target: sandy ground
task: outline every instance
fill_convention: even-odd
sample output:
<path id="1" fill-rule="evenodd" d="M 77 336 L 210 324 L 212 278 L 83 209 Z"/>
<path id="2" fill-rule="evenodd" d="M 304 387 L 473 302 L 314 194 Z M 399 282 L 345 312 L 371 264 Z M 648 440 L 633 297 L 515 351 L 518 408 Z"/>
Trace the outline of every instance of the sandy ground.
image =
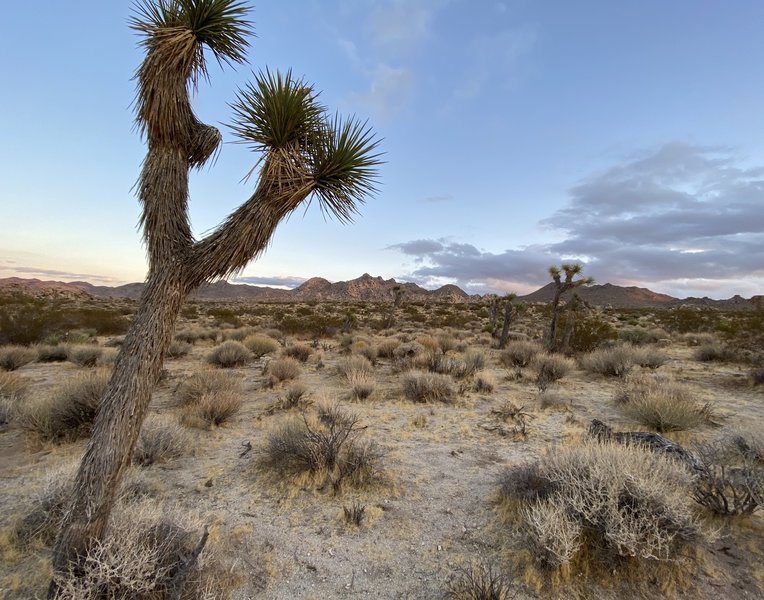
<path id="1" fill-rule="evenodd" d="M 228 425 L 208 431 L 192 430 L 193 453 L 167 464 L 149 467 L 143 471 L 160 487 L 162 500 L 198 514 L 211 528 L 208 551 L 225 560 L 234 599 L 382 598 L 397 599 L 441 598 L 457 569 L 477 560 L 490 561 L 509 571 L 512 567 L 512 549 L 518 542 L 498 518 L 493 499 L 500 473 L 508 466 L 554 451 L 554 446 L 583 435 L 591 419 L 598 418 L 620 429 L 641 429 L 622 416 L 611 402 L 617 381 L 576 370 L 561 381 L 558 388 L 574 400 L 569 407 L 541 410 L 532 378 L 512 380 L 498 362 L 498 351 L 482 346 L 499 386 L 491 393 L 465 392 L 455 405 L 411 403 L 403 398 L 400 377 L 383 358 L 375 368 L 376 391 L 364 402 L 350 402 L 347 384 L 333 369 L 340 356 L 336 341 L 333 349 L 314 351 L 299 380 L 307 386 L 309 399 L 338 401 L 361 417 L 365 438 L 376 441 L 384 451 L 385 484 L 360 492 L 348 491 L 340 495 L 276 484 L 258 468 L 258 456 L 269 432 L 290 414 L 267 410 L 285 390 L 264 387 L 263 360 L 231 371 L 243 380 L 246 399 L 242 410 Z M 709 548 L 692 598 L 764 598 L 764 518 L 760 512 L 744 522 L 725 525 Z M 699 399 L 710 402 L 726 416 L 724 427 L 764 427 L 764 391 L 746 384 L 746 371 L 739 365 L 699 363 L 691 359 L 692 349 L 678 343 L 663 349 L 672 359 L 660 369 L 696 386 Z M 0 528 L 24 513 L 46 472 L 80 457 L 84 442 L 57 446 L 32 442 L 19 431 L 7 425 L 0 433 Z M 43 549 L 30 554 L 14 556 L 0 563 L 0 598 L 43 598 L 49 553 Z M 154 395 L 151 412 L 174 416 L 172 393 L 183 379 L 200 368 L 212 344 L 202 342 L 186 357 L 165 363 L 169 373 Z M 32 394 L 50 394 L 63 378 L 82 369 L 69 364 L 33 364 L 17 371 L 32 382 Z M 489 431 L 498 422 L 491 413 L 509 399 L 532 413 L 526 438 Z M 360 527 L 346 525 L 342 509 L 356 501 L 366 506 L 366 519 Z M 540 597 L 519 573 L 515 578 L 518 599 Z M 610 592 L 593 588 L 588 598 L 633 597 L 623 589 Z M 679 435 L 682 441 L 701 439 L 716 432 L 710 429 Z M 254 450 L 240 458 L 244 443 L 251 442 Z"/>

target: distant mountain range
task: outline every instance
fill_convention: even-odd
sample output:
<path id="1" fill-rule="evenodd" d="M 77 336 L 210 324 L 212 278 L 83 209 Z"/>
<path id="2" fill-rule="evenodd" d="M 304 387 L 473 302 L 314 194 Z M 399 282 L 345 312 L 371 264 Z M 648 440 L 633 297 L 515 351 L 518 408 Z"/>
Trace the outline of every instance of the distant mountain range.
<path id="1" fill-rule="evenodd" d="M 481 296 L 468 294 L 455 285 L 446 285 L 434 290 L 427 290 L 414 283 L 399 283 L 394 280 L 365 274 L 350 281 L 331 282 L 319 277 L 311 278 L 295 289 L 289 290 L 243 284 L 233 284 L 223 281 L 205 285 L 192 295 L 192 299 L 226 301 L 242 300 L 276 302 L 325 301 L 344 302 L 391 302 L 396 287 L 403 288 L 405 301 L 422 302 L 455 303 L 480 300 Z M 750 310 L 764 304 L 764 295 L 747 299 L 737 296 L 724 300 L 715 300 L 708 298 L 690 298 L 680 299 L 643 288 L 604 284 L 580 288 L 576 291 L 582 299 L 595 306 L 609 306 L 615 308 L 670 308 L 684 305 L 731 310 Z M 144 283 L 133 283 L 114 287 L 93 285 L 87 282 L 74 282 L 42 281 L 35 279 L 9 278 L 0 280 L 0 292 L 17 292 L 41 297 L 100 298 L 120 298 L 139 299 Z M 545 303 L 552 300 L 555 286 L 551 282 L 534 292 L 517 299 L 529 303 Z"/>

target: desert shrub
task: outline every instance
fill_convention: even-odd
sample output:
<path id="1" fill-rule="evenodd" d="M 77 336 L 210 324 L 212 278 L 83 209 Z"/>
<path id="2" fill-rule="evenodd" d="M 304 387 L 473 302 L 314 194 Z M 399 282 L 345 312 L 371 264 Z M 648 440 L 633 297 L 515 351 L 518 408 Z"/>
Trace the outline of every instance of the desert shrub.
<path id="1" fill-rule="evenodd" d="M 359 527 L 362 523 L 365 516 L 365 505 L 363 505 L 358 502 L 355 502 L 349 506 L 343 506 L 344 519 L 347 524 Z"/>
<path id="2" fill-rule="evenodd" d="M 669 357 L 664 353 L 648 347 L 641 348 L 635 348 L 634 357 L 636 364 L 644 368 L 656 369 L 668 362 Z"/>
<path id="3" fill-rule="evenodd" d="M 304 398 L 308 390 L 306 386 L 299 382 L 293 382 L 285 391 L 283 401 L 284 408 L 291 408 L 298 407 Z"/>
<path id="4" fill-rule="evenodd" d="M 205 571 L 207 558 L 203 552 L 196 561 L 185 563 L 207 534 L 201 522 L 190 517 L 188 513 L 157 506 L 152 500 L 136 503 L 118 505 L 111 519 L 107 537 L 90 548 L 82 570 L 76 577 L 69 575 L 57 575 L 56 580 L 59 590 L 58 597 L 62 600 L 133 599 L 177 598 L 181 600 L 189 600 L 203 597 L 207 586 Z M 184 574 L 182 593 L 177 588 L 177 577 L 185 568 L 190 570 Z"/>
<path id="5" fill-rule="evenodd" d="M 669 334 L 664 330 L 660 328 L 652 328 L 648 329 L 643 327 L 624 328 L 618 332 L 618 339 L 624 342 L 639 346 L 640 345 L 653 344 L 669 337 Z"/>
<path id="6" fill-rule="evenodd" d="M 721 362 L 734 360 L 735 356 L 735 352 L 730 348 L 717 342 L 718 343 L 705 344 L 697 348 L 694 353 L 695 360 L 702 362 L 708 362 L 717 361 Z"/>
<path id="7" fill-rule="evenodd" d="M 339 360 L 336 366 L 337 373 L 349 380 L 351 376 L 356 376 L 361 374 L 372 375 L 374 371 L 374 368 L 371 362 L 365 357 L 358 355 L 350 355 Z"/>
<path id="8" fill-rule="evenodd" d="M 238 393 L 241 388 L 241 384 L 239 380 L 231 374 L 223 371 L 206 369 L 195 373 L 183 381 L 178 387 L 174 396 L 174 403 L 178 406 L 186 406 L 198 403 L 201 398 L 205 395 L 221 392 L 225 392 Z"/>
<path id="9" fill-rule="evenodd" d="M 351 349 L 353 353 L 364 357 L 373 365 L 375 365 L 377 361 L 378 355 L 378 350 L 376 346 L 373 346 L 367 343 L 366 342 L 353 344 Z"/>
<path id="10" fill-rule="evenodd" d="M 14 540 L 19 547 L 26 548 L 37 542 L 47 546 L 53 543 L 71 496 L 74 467 L 68 466 L 47 472 L 45 476 L 42 488 L 30 497 L 28 504 L 29 508 L 27 513 L 16 520 L 12 527 Z"/>
<path id="11" fill-rule="evenodd" d="M 463 354 L 463 359 L 465 366 L 465 375 L 468 376 L 472 375 L 479 370 L 485 368 L 485 355 L 481 350 L 469 349 Z"/>
<path id="12" fill-rule="evenodd" d="M 681 338 L 689 346 L 695 347 L 708 345 L 719 344 L 716 336 L 710 333 L 700 332 L 687 332 L 682 335 Z"/>
<path id="13" fill-rule="evenodd" d="M 242 397 L 238 392 L 230 391 L 214 391 L 203 394 L 195 403 L 187 405 L 183 408 L 182 423 L 188 426 L 203 429 L 221 425 L 238 413 L 243 402 Z"/>
<path id="14" fill-rule="evenodd" d="M 637 362 L 637 352 L 631 345 L 618 345 L 610 348 L 603 348 L 595 350 L 581 357 L 580 362 L 581 366 L 587 371 L 607 376 L 624 377 L 633 367 Z"/>
<path id="15" fill-rule="evenodd" d="M 361 442 L 360 437 L 365 429 L 360 426 L 358 417 L 354 414 L 345 412 L 338 406 L 320 407 L 316 416 L 303 414 L 301 418 L 290 418 L 269 436 L 264 453 L 263 465 L 281 475 L 295 476 L 310 475 L 313 485 L 320 489 L 330 485 L 333 491 L 339 492 L 345 484 L 355 487 L 362 487 L 378 480 L 381 455 L 375 444 Z"/>
<path id="16" fill-rule="evenodd" d="M 241 327 L 237 328 L 224 330 L 222 334 L 222 341 L 232 340 L 242 342 L 250 335 L 254 334 L 254 328 L 250 327 Z"/>
<path id="17" fill-rule="evenodd" d="M 0 425 L 6 424 L 15 419 L 20 409 L 20 404 L 22 400 L 26 398 L 29 388 L 29 381 L 25 378 L 15 373 L 0 371 Z"/>
<path id="18" fill-rule="evenodd" d="M 53 392 L 51 396 L 25 405 L 19 415 L 21 426 L 26 430 L 48 440 L 57 441 L 69 441 L 89 436 L 96 415 L 111 374 L 109 369 L 100 368 L 95 370 L 76 374 Z"/>
<path id="19" fill-rule="evenodd" d="M 494 391 L 497 384 L 495 376 L 489 370 L 481 370 L 475 373 L 473 382 L 475 391 L 479 392 L 490 393 Z"/>
<path id="20" fill-rule="evenodd" d="M 351 388 L 351 393 L 353 398 L 359 400 L 367 399 L 373 392 L 375 388 L 375 382 L 372 376 L 365 372 L 356 372 L 349 375 L 347 378 Z"/>
<path id="21" fill-rule="evenodd" d="M 411 342 L 404 342 L 399 344 L 393 351 L 394 358 L 399 359 L 411 358 L 426 353 L 426 348 L 417 341 L 413 341 Z"/>
<path id="22" fill-rule="evenodd" d="M 0 346 L 0 367 L 8 371 L 14 371 L 36 360 L 37 354 L 33 349 L 25 346 L 16 345 Z"/>
<path id="23" fill-rule="evenodd" d="M 549 409 L 560 409 L 565 410 L 572 406 L 572 398 L 566 394 L 556 389 L 548 388 L 539 391 L 538 400 L 540 408 L 544 410 Z"/>
<path id="24" fill-rule="evenodd" d="M 434 353 L 439 352 L 439 345 L 436 339 L 431 336 L 427 335 L 419 335 L 415 341 L 424 348 L 427 352 Z"/>
<path id="25" fill-rule="evenodd" d="M 764 366 L 756 366 L 751 369 L 749 375 L 750 380 L 753 385 L 764 385 Z"/>
<path id="26" fill-rule="evenodd" d="M 37 352 L 37 362 L 65 362 L 68 358 L 68 346 L 61 344 L 41 344 L 34 347 Z"/>
<path id="27" fill-rule="evenodd" d="M 189 443 L 186 433 L 172 420 L 152 415 L 143 422 L 133 455 L 133 464 L 145 467 L 159 463 L 163 463 L 181 456 L 186 452 Z"/>
<path id="28" fill-rule="evenodd" d="M 260 358 L 265 355 L 276 351 L 279 347 L 278 341 L 266 335 L 257 334 L 253 334 L 246 337 L 243 342 L 247 348 L 256 358 Z"/>
<path id="29" fill-rule="evenodd" d="M 566 357 L 560 355 L 543 353 L 535 356 L 531 363 L 531 368 L 536 372 L 536 382 L 539 389 L 545 389 L 551 383 L 560 379 L 570 372 L 573 368 L 574 364 L 572 360 Z"/>
<path id="30" fill-rule="evenodd" d="M 394 338 L 389 337 L 382 340 L 377 346 L 377 353 L 378 357 L 385 358 L 393 358 L 395 351 L 398 347 L 400 345 L 400 341 Z"/>
<path id="31" fill-rule="evenodd" d="M 303 363 L 307 361 L 310 356 L 312 352 L 312 348 L 306 344 L 295 344 L 284 348 L 283 353 L 286 356 L 296 359 Z"/>
<path id="32" fill-rule="evenodd" d="M 403 391 L 406 398 L 415 402 L 442 402 L 449 403 L 453 401 L 455 392 L 448 377 L 437 373 L 413 372 L 404 376 L 403 381 Z"/>
<path id="33" fill-rule="evenodd" d="M 499 476 L 499 496 L 502 502 L 508 503 L 516 508 L 549 498 L 557 487 L 541 472 L 540 462 L 526 462 L 509 467 Z"/>
<path id="34" fill-rule="evenodd" d="M 445 354 L 455 348 L 457 341 L 453 335 L 449 334 L 441 334 L 436 337 L 436 340 L 438 347 L 443 354 Z"/>
<path id="35" fill-rule="evenodd" d="M 752 513 L 760 507 L 764 501 L 764 437 L 761 433 L 739 432 L 726 435 L 697 446 L 694 453 L 700 465 L 699 474 L 696 478 L 693 496 L 696 501 L 716 514 L 730 516 Z"/>
<path id="36" fill-rule="evenodd" d="M 638 374 L 628 378 L 615 394 L 615 400 L 625 415 L 637 422 L 661 432 L 684 430 L 713 423 L 716 418 L 710 405 L 697 402 L 695 391 L 684 383 L 675 381 L 668 376 L 657 374 Z"/>
<path id="37" fill-rule="evenodd" d="M 683 545 L 701 538 L 702 532 L 691 506 L 692 477 L 683 466 L 661 455 L 635 445 L 599 443 L 593 441 L 580 446 L 561 448 L 544 459 L 538 468 L 543 490 L 547 480 L 552 490 L 547 496 L 524 502 L 525 507 L 521 512 L 526 534 L 541 562 L 553 568 L 572 561 L 585 545 L 612 555 L 648 560 L 672 560 L 677 556 Z"/>
<path id="38" fill-rule="evenodd" d="M 567 350 L 576 353 L 585 352 L 589 352 L 613 340 L 617 339 L 618 335 L 617 331 L 614 327 L 597 315 L 579 315 L 575 320 L 572 333 Z M 563 314 L 560 319 L 559 328 L 560 336 L 566 329 L 568 314 Z"/>
<path id="39" fill-rule="evenodd" d="M 224 342 L 212 350 L 205 359 L 209 363 L 224 368 L 229 368 L 243 366 L 250 361 L 252 356 L 249 350 L 240 342 L 230 340 Z"/>
<path id="40" fill-rule="evenodd" d="M 184 357 L 188 355 L 193 347 L 191 343 L 178 340 L 174 340 L 168 347 L 166 353 L 166 357 L 170 359 L 175 359 Z"/>
<path id="41" fill-rule="evenodd" d="M 528 341 L 510 341 L 499 355 L 500 362 L 507 367 L 519 367 L 524 368 L 530 365 L 534 357 L 543 351 L 543 347 L 539 343 Z"/>
<path id="42" fill-rule="evenodd" d="M 95 367 L 103 353 L 103 349 L 98 346 L 92 345 L 73 345 L 68 348 L 67 358 L 69 361 L 83 367 Z"/>
<path id="43" fill-rule="evenodd" d="M 502 573 L 490 564 L 474 563 L 469 566 L 458 570 L 453 579 L 449 582 L 445 596 L 446 598 L 456 600 L 509 600 L 516 597 L 516 592 L 513 591 L 509 581 Z"/>
<path id="44" fill-rule="evenodd" d="M 217 331 L 213 329 L 196 326 L 192 326 L 187 328 L 182 329 L 175 334 L 174 339 L 178 341 L 194 344 L 197 342 L 205 340 L 215 342 L 217 339 Z"/>
<path id="45" fill-rule="evenodd" d="M 268 362 L 267 371 L 270 377 L 271 384 L 274 385 L 284 381 L 296 379 L 300 375 L 301 371 L 300 363 L 292 357 L 283 357 Z"/>

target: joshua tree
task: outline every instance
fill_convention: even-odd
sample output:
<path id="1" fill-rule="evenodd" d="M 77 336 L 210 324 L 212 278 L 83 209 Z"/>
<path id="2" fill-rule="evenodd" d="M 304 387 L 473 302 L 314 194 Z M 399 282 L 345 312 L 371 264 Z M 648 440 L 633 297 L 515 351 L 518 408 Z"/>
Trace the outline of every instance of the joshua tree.
<path id="1" fill-rule="evenodd" d="M 563 264 L 560 268 L 553 266 L 549 268 L 549 273 L 552 278 L 555 285 L 555 292 L 551 309 L 551 321 L 548 342 L 548 347 L 551 352 L 557 350 L 557 333 L 560 301 L 563 294 L 569 290 L 594 283 L 594 279 L 590 277 L 574 280 L 574 277 L 582 272 L 583 268 L 580 264 Z M 564 272 L 564 280 L 561 278 Z"/>
<path id="2" fill-rule="evenodd" d="M 385 328 L 391 328 L 395 322 L 395 315 L 403 300 L 406 291 L 399 285 L 395 285 L 392 289 L 391 294 L 392 292 L 393 302 L 385 321 Z"/>
<path id="3" fill-rule="evenodd" d="M 509 293 L 503 298 L 504 308 L 504 314 L 503 323 L 498 345 L 498 349 L 504 349 L 507 343 L 509 336 L 509 329 L 514 316 L 518 312 L 525 306 L 521 303 L 516 306 L 513 303 L 517 296 L 515 293 Z"/>
<path id="4" fill-rule="evenodd" d="M 55 574 L 79 573 L 88 551 L 103 536 L 124 470 L 128 464 L 184 298 L 203 282 L 231 276 L 264 251 L 278 223 L 302 203 L 315 197 L 322 209 L 348 222 L 366 195 L 373 192 L 379 158 L 375 136 L 365 123 L 328 116 L 312 86 L 290 74 L 264 72 L 237 94 L 232 132 L 259 154 L 257 183 L 253 194 L 206 238 L 194 240 L 187 211 L 189 169 L 202 167 L 218 150 L 222 137 L 217 129 L 199 121 L 192 110 L 189 93 L 201 77 L 207 77 L 205 48 L 222 64 L 244 63 L 251 27 L 247 19 L 249 8 L 239 0 L 138 0 L 131 25 L 141 36 L 145 57 L 137 72 L 136 122 L 149 147 L 136 190 L 142 205 L 141 225 L 148 255 L 149 270 L 140 303 L 115 364 L 113 374 L 101 402 L 94 429 L 76 476 L 72 500 L 53 552 Z M 59 595 L 54 576 L 49 597 Z"/>

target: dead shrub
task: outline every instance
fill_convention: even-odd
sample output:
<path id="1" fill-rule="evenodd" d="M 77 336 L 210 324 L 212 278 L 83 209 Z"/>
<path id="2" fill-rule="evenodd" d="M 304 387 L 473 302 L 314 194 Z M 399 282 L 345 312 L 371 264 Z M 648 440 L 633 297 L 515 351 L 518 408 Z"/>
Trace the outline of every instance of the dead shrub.
<path id="1" fill-rule="evenodd" d="M 515 367 L 523 368 L 528 367 L 536 356 L 543 352 L 543 347 L 539 343 L 528 341 L 511 341 L 506 346 L 499 356 L 500 363 L 508 368 Z"/>
<path id="2" fill-rule="evenodd" d="M 449 582 L 445 597 L 454 600 L 510 600 L 517 595 L 513 592 L 508 579 L 491 564 L 473 563 L 467 567 L 458 569 L 453 579 Z"/>
<path id="3" fill-rule="evenodd" d="M 284 357 L 268 362 L 267 371 L 270 377 L 270 382 L 272 386 L 285 381 L 295 379 L 300 376 L 301 370 L 300 363 L 292 357 Z"/>
<path id="4" fill-rule="evenodd" d="M 363 505 L 358 502 L 354 502 L 351 506 L 344 506 L 343 508 L 345 523 L 359 527 L 361 525 L 365 516 L 365 505 Z"/>
<path id="5" fill-rule="evenodd" d="M 435 373 L 419 372 L 414 372 L 406 375 L 403 380 L 403 391 L 406 398 L 415 402 L 440 402 L 449 403 L 453 401 L 455 392 L 450 380 L 447 376 Z"/>
<path id="6" fill-rule="evenodd" d="M 134 464 L 144 467 L 166 462 L 181 457 L 187 450 L 189 442 L 187 435 L 175 421 L 153 415 L 149 415 L 142 425 L 139 437 L 136 444 L 132 459 Z"/>
<path id="7" fill-rule="evenodd" d="M 81 367 L 95 367 L 103 353 L 103 349 L 95 345 L 73 345 L 68 347 L 67 360 Z"/>
<path id="8" fill-rule="evenodd" d="M 336 406 L 320 407 L 316 415 L 303 414 L 301 418 L 290 418 L 271 434 L 264 450 L 263 465 L 281 475 L 297 477 L 308 475 L 313 486 L 320 490 L 329 487 L 337 494 L 345 485 L 357 488 L 371 484 L 379 478 L 381 454 L 374 443 L 363 443 L 359 439 L 364 430 L 357 415 L 343 411 L 340 407 Z"/>
<path id="9" fill-rule="evenodd" d="M 601 348 L 593 351 L 581 357 L 580 361 L 581 367 L 590 372 L 606 376 L 623 377 L 638 363 L 638 359 L 636 349 L 629 345 L 623 344 L 608 348 Z"/>
<path id="10" fill-rule="evenodd" d="M 238 392 L 226 391 L 215 391 L 203 394 L 194 404 L 188 405 L 183 409 L 181 420 L 186 426 L 204 429 L 221 425 L 238 413 L 244 401 Z"/>
<path id="11" fill-rule="evenodd" d="M 16 520 L 12 527 L 14 541 L 19 548 L 27 548 L 36 543 L 48 546 L 53 543 L 71 496 L 73 476 L 75 471 L 73 466 L 68 466 L 49 471 L 44 478 L 42 489 L 34 494 L 29 501 L 29 511 L 22 517 Z"/>
<path id="12" fill-rule="evenodd" d="M 241 382 L 233 375 L 227 372 L 210 369 L 206 369 L 195 373 L 183 381 L 178 387 L 174 395 L 174 403 L 178 406 L 186 406 L 198 403 L 201 398 L 205 395 L 217 393 L 238 393 L 241 388 Z"/>
<path id="13" fill-rule="evenodd" d="M 556 489 L 554 484 L 542 473 L 539 462 L 529 462 L 508 467 L 499 477 L 499 496 L 501 501 L 517 506 L 531 504 L 548 498 Z"/>
<path id="14" fill-rule="evenodd" d="M 691 506 L 692 477 L 684 467 L 668 458 L 635 445 L 589 442 L 580 446 L 560 448 L 540 463 L 539 476 L 550 483 L 554 490 L 548 496 L 527 502 L 522 513 L 526 534 L 542 563 L 554 568 L 570 562 L 585 545 L 614 556 L 627 557 L 651 561 L 676 559 L 682 546 L 702 537 L 702 532 Z"/>
<path id="15" fill-rule="evenodd" d="M 25 346 L 17 345 L 8 345 L 0 347 L 0 368 L 9 371 L 14 371 L 36 360 L 37 354 L 33 349 Z"/>
<path id="16" fill-rule="evenodd" d="M 207 362 L 222 368 L 230 368 L 244 366 L 251 360 L 252 356 L 249 350 L 240 342 L 232 340 L 228 340 L 213 349 L 206 359 Z"/>
<path id="17" fill-rule="evenodd" d="M 715 423 L 716 416 L 709 404 L 702 404 L 696 400 L 696 392 L 685 384 L 678 382 L 667 376 L 656 374 L 638 374 L 628 378 L 616 393 L 614 399 L 626 416 L 637 422 L 654 429 L 659 432 L 678 431 Z"/>
<path id="18" fill-rule="evenodd" d="M 111 370 L 100 368 L 94 370 L 74 375 L 48 397 L 25 405 L 19 413 L 19 420 L 22 428 L 47 440 L 58 441 L 70 441 L 89 436 L 103 395 L 111 375 Z"/>

